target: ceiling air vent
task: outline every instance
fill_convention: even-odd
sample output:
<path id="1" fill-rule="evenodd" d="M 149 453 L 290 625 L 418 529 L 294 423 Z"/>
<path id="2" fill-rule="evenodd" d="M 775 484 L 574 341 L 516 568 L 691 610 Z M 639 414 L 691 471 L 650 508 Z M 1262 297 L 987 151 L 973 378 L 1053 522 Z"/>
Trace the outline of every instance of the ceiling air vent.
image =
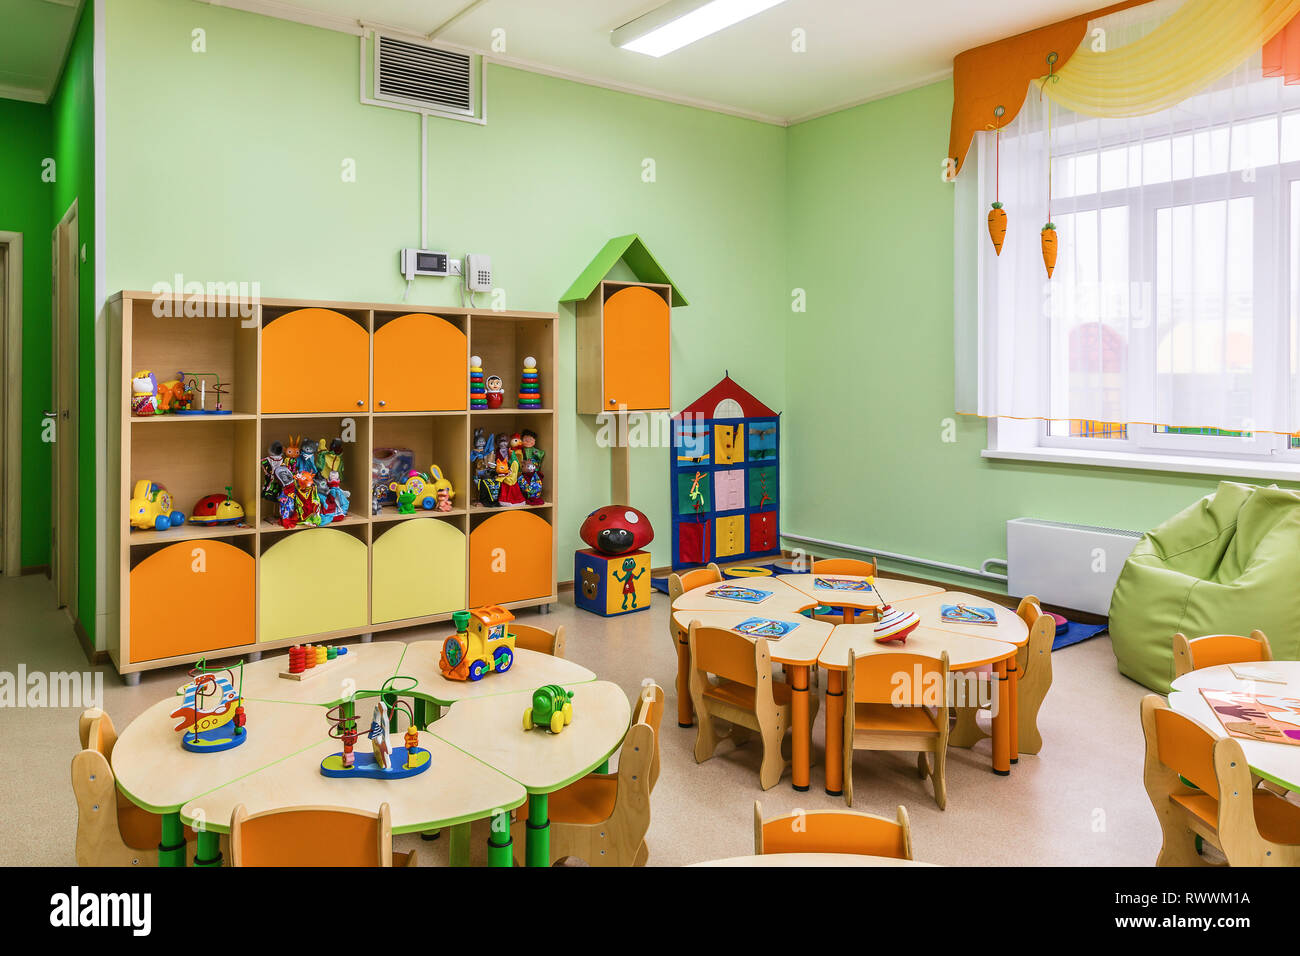
<path id="1" fill-rule="evenodd" d="M 471 55 L 433 47 L 381 35 L 377 37 L 375 64 L 375 94 L 377 98 L 438 111 L 473 116 L 475 112 L 474 74 Z"/>

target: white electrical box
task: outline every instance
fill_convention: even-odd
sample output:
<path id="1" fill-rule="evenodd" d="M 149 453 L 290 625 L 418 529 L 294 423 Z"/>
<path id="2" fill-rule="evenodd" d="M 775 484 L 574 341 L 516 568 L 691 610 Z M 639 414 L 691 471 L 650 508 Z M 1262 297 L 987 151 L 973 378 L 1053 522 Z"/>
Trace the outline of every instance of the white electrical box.
<path id="1" fill-rule="evenodd" d="M 445 252 L 407 248 L 402 248 L 400 255 L 400 271 L 409 282 L 417 276 L 446 277 L 450 274 L 449 267 L 449 255 Z"/>
<path id="2" fill-rule="evenodd" d="M 465 261 L 465 277 L 468 289 L 472 292 L 490 292 L 492 288 L 492 277 L 491 260 L 489 256 L 481 254 L 467 254 Z"/>

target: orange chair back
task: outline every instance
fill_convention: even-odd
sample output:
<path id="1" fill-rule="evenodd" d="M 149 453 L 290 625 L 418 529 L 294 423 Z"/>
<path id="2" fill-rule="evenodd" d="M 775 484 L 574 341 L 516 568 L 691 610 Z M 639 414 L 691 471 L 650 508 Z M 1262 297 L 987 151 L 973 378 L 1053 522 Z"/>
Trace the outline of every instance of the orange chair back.
<path id="1" fill-rule="evenodd" d="M 563 658 L 564 645 L 562 624 L 554 633 L 538 626 L 511 623 L 509 629 L 515 636 L 515 647 Z"/>
<path id="2" fill-rule="evenodd" d="M 391 835 L 388 804 L 384 803 L 377 814 L 349 809 L 318 807 L 294 808 L 249 815 L 242 805 L 235 808 L 231 823 L 231 841 L 233 861 L 236 866 L 350 867 L 373 867 L 391 864 Z"/>
<path id="3" fill-rule="evenodd" d="M 721 583 L 723 576 L 718 565 L 712 563 L 704 567 L 680 573 L 670 574 L 669 581 L 670 601 L 675 599 L 686 591 L 711 584 Z"/>
<path id="4" fill-rule="evenodd" d="M 1037 598 L 1031 595 L 1022 598 L 1016 610 L 1017 614 L 1031 630 L 1043 612 Z"/>
<path id="5" fill-rule="evenodd" d="M 1161 708 L 1154 711 L 1157 757 L 1160 762 L 1207 794 L 1217 799 L 1219 795 L 1218 780 L 1214 764 L 1213 749 L 1216 738 L 1197 722 L 1168 708 Z"/>
<path id="6" fill-rule="evenodd" d="M 840 811 L 813 812 L 779 817 L 762 823 L 762 854 L 799 853 L 849 853 L 900 859 L 911 859 L 910 835 L 905 824 L 905 812 L 900 808 L 900 823 L 872 815 Z"/>
<path id="7" fill-rule="evenodd" d="M 844 558 L 827 558 L 815 560 L 812 565 L 812 573 L 859 576 L 873 576 L 877 574 L 877 565 L 875 561 Z"/>
<path id="8" fill-rule="evenodd" d="M 634 724 L 644 724 L 652 730 L 654 735 L 654 744 L 653 755 L 649 772 L 649 787 L 653 791 L 659 772 L 660 762 L 659 758 L 660 750 L 659 742 L 660 728 L 664 707 L 664 692 L 657 684 L 651 683 L 643 687 L 639 699 Z"/>
<path id="9" fill-rule="evenodd" d="M 947 664 L 944 659 L 906 653 L 884 653 L 852 658 L 853 703 L 884 703 L 899 706 L 947 706 Z"/>
<path id="10" fill-rule="evenodd" d="M 1259 662 L 1271 659 L 1266 649 L 1269 645 L 1252 637 L 1226 634 L 1221 634 L 1188 639 L 1192 668 L 1201 669 L 1224 664 Z"/>
<path id="11" fill-rule="evenodd" d="M 765 641 L 754 642 L 730 630 L 714 627 L 706 627 L 693 622 L 691 626 L 691 636 L 695 667 L 710 674 L 756 688 L 758 679 L 756 659 L 756 645 Z"/>

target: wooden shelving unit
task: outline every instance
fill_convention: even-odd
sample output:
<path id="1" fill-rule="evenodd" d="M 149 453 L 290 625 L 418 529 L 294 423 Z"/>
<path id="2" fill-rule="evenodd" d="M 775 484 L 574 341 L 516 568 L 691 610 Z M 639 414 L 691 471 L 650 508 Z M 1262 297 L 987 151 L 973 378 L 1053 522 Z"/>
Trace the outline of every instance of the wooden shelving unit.
<path id="1" fill-rule="evenodd" d="M 516 608 L 556 602 L 556 464 L 555 381 L 559 315 L 263 298 L 249 318 L 225 317 L 225 304 L 204 298 L 169 301 L 153 293 L 124 291 L 110 298 L 107 412 L 109 496 L 119 509 L 109 529 L 109 652 L 124 676 L 155 668 L 337 639 L 447 620 L 454 610 L 488 602 Z M 284 529 L 276 520 L 275 503 L 261 498 L 260 462 L 270 443 L 293 436 L 313 439 L 345 437 L 343 486 L 351 495 L 348 517 L 327 527 Z M 532 428 L 546 454 L 545 505 L 486 509 L 475 501 L 469 462 L 475 428 L 494 433 Z M 391 506 L 371 515 L 371 459 L 375 448 L 409 447 L 421 472 L 436 463 L 456 489 L 453 511 L 401 515 Z M 177 370 L 214 372 L 231 385 L 224 416 L 131 416 L 131 375 L 144 368 L 172 378 Z M 139 478 L 161 483 L 188 517 L 197 499 L 230 486 L 245 512 L 245 525 L 213 527 L 186 524 L 166 531 L 136 530 L 129 526 L 128 500 Z M 468 409 L 468 366 L 472 353 L 504 381 L 507 408 L 473 411 Z M 542 409 L 514 409 L 522 360 L 535 355 L 542 374 Z"/>

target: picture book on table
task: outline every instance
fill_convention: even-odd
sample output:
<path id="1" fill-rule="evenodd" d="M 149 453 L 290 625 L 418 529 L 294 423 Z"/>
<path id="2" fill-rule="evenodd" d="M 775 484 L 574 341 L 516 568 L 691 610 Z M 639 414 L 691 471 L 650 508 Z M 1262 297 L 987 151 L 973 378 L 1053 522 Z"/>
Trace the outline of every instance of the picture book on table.
<path id="1" fill-rule="evenodd" d="M 1249 664 L 1229 664 L 1229 669 L 1233 676 L 1241 680 L 1284 684 L 1288 682 L 1285 675 L 1274 669 L 1269 668 L 1265 665 Z"/>
<path id="2" fill-rule="evenodd" d="M 762 637 L 772 640 L 778 640 L 790 633 L 800 625 L 797 623 L 781 621 L 757 617 L 753 617 L 743 621 L 733 627 L 735 632 L 751 637 Z"/>
<path id="3" fill-rule="evenodd" d="M 1228 690 L 1211 690 L 1202 688 L 1200 692 L 1227 732 L 1233 737 L 1300 746 L 1300 699 L 1267 694 L 1254 694 Z"/>
<path id="4" fill-rule="evenodd" d="M 814 578 L 814 588 L 824 590 L 855 591 L 871 591 L 872 587 L 867 581 L 836 577 L 825 577 L 819 576 Z"/>
<path id="5" fill-rule="evenodd" d="M 997 625 L 996 608 L 982 606 L 976 607 L 960 604 L 943 604 L 940 611 L 940 618 L 942 622 L 958 624 Z"/>
<path id="6" fill-rule="evenodd" d="M 706 594 L 710 597 L 736 601 L 753 604 L 758 604 L 770 597 L 773 592 L 760 590 L 755 588 L 727 584 L 709 590 Z"/>

